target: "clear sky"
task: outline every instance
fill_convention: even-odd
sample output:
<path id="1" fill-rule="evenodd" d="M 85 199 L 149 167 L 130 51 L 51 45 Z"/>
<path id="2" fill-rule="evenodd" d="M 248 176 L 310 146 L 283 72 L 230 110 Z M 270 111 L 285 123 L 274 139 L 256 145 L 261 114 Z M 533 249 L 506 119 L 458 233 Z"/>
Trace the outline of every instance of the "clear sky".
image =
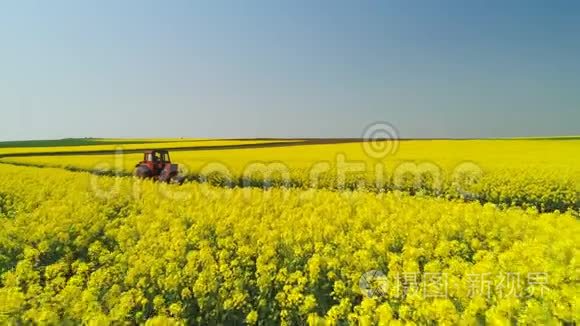
<path id="1" fill-rule="evenodd" d="M 398 128 L 402 137 L 486 137 L 564 135 L 580 134 L 580 1 L 235 1 L 25 1 L 0 1 L 0 140 L 82 137 L 359 137 L 365 126 L 375 121 L 388 121 Z"/>

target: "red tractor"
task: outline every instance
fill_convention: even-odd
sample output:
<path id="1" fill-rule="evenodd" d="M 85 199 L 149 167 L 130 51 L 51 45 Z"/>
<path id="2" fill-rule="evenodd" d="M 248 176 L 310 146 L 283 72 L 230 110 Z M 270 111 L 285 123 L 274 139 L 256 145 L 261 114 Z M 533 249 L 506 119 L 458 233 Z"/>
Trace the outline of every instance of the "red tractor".
<path id="1" fill-rule="evenodd" d="M 136 165 L 134 172 L 134 176 L 142 178 L 151 178 L 158 181 L 170 183 L 170 182 L 182 184 L 184 180 L 183 177 L 178 175 L 178 164 L 172 164 L 167 150 L 150 150 L 145 152 L 143 161 Z"/>

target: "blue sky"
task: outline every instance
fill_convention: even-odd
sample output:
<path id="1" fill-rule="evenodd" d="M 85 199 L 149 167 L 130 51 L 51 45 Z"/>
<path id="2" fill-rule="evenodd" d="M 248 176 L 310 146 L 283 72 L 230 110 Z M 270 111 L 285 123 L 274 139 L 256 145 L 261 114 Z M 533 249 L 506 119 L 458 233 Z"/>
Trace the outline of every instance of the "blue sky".
<path id="1" fill-rule="evenodd" d="M 83 137 L 360 137 L 365 126 L 375 121 L 387 121 L 396 126 L 402 137 L 489 137 L 563 135 L 580 134 L 580 2 L 569 1 L 234 1 L 5 1 L 0 3 L 0 140 Z"/>

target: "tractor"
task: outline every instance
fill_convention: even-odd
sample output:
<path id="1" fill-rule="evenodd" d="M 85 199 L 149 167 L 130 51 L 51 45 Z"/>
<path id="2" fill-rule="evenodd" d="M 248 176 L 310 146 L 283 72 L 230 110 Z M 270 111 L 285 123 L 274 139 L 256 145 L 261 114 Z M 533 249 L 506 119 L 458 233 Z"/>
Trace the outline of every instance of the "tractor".
<path id="1" fill-rule="evenodd" d="M 184 177 L 178 175 L 178 164 L 172 164 L 167 150 L 149 150 L 144 152 L 144 159 L 135 166 L 134 176 L 141 178 L 150 178 L 161 182 L 182 184 L 184 180 Z"/>

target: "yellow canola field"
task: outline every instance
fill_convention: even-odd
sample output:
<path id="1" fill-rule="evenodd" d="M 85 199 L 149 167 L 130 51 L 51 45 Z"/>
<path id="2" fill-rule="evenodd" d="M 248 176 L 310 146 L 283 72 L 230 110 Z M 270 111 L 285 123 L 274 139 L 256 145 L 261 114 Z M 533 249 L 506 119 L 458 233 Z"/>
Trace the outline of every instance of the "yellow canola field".
<path id="1" fill-rule="evenodd" d="M 183 173 L 194 179 L 225 185 L 289 185 L 303 188 L 312 187 L 317 188 L 344 189 L 361 188 L 373 190 L 401 190 L 413 193 L 437 195 L 449 198 L 463 198 L 506 205 L 533 206 L 545 211 L 579 209 L 578 193 L 580 182 L 580 140 L 573 139 L 541 140 L 430 140 L 400 141 L 396 151 L 382 158 L 376 158 L 360 143 L 355 143 L 217 150 L 175 151 L 171 153 L 172 160 L 181 165 Z M 120 170 L 129 175 L 141 157 L 140 153 L 121 155 L 102 155 L 80 156 L 3 158 L 0 162 L 8 162 L 86 170 Z"/>
<path id="2" fill-rule="evenodd" d="M 14 167 L 0 171 L 0 324 L 116 323 L 247 324 L 300 324 L 379 323 L 508 324 L 514 322 L 530 325 L 578 322 L 580 223 L 571 213 L 544 213 L 518 208 L 500 209 L 493 205 L 411 196 L 398 192 L 381 193 L 273 188 L 268 190 L 253 188 L 226 189 L 203 183 L 187 183 L 182 187 L 132 179 L 92 175 L 48 168 Z"/>

